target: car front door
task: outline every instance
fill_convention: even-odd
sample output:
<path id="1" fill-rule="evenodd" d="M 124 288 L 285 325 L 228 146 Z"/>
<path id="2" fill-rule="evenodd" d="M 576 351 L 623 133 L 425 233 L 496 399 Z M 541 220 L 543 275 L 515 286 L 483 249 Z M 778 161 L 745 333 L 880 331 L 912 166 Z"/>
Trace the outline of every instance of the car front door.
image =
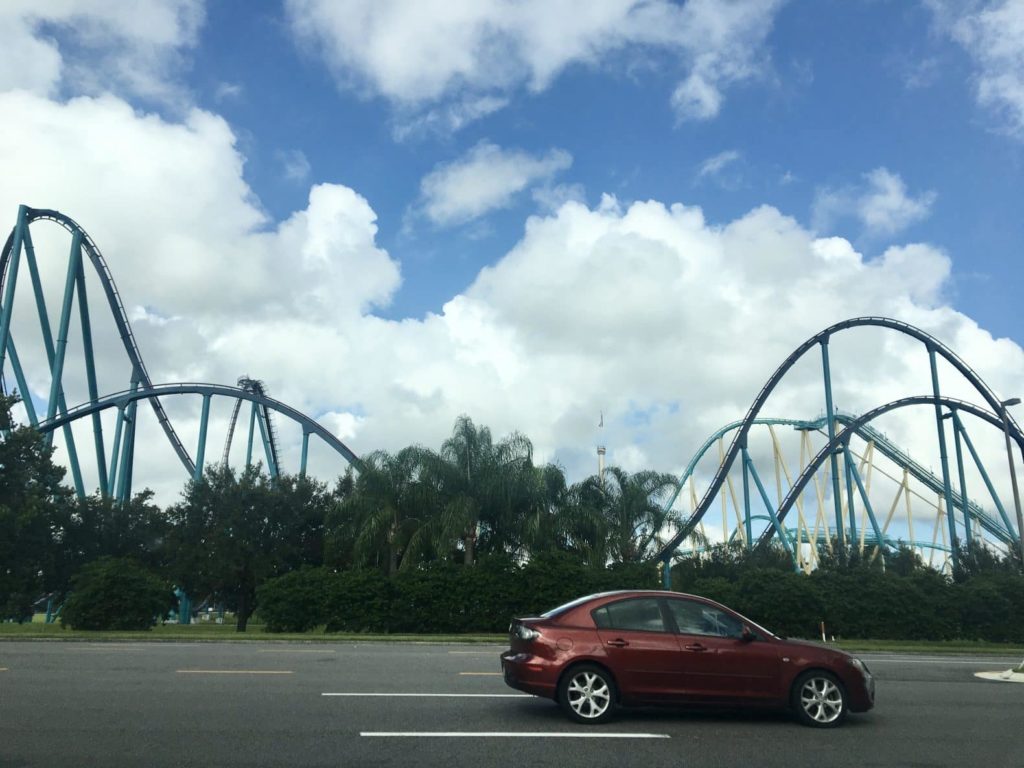
<path id="1" fill-rule="evenodd" d="M 610 603 L 595 609 L 592 613 L 609 665 L 624 698 L 636 701 L 655 701 L 680 695 L 682 681 L 678 640 L 667 623 L 659 599 L 652 598 L 632 598 Z"/>
<path id="2" fill-rule="evenodd" d="M 743 623 L 740 618 L 708 603 L 682 598 L 666 599 L 669 613 L 676 626 L 680 648 L 684 696 L 696 700 L 745 701 L 775 701 L 779 696 L 781 657 L 776 645 L 765 638 L 744 639 L 742 635 Z"/>

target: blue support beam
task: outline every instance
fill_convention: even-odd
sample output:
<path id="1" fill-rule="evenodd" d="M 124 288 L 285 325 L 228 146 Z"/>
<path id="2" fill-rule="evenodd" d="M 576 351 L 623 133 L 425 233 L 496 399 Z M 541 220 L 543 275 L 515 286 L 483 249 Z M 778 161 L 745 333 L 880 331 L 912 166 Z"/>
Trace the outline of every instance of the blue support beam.
<path id="1" fill-rule="evenodd" d="M 81 259 L 75 276 L 83 342 L 83 353 L 85 360 L 89 401 L 94 404 L 99 398 L 94 352 L 84 269 Z M 108 479 L 101 414 L 97 413 L 92 414 L 93 429 L 99 485 L 102 495 L 109 495 Z"/>
<path id="2" fill-rule="evenodd" d="M 744 505 L 745 537 L 745 544 L 748 551 L 753 548 L 750 498 L 749 477 L 749 465 L 746 459 L 747 455 L 747 450 L 745 442 L 741 447 L 741 457 L 743 492 Z"/>
<path id="3" fill-rule="evenodd" d="M 13 241 L 4 289 L 4 293 L 0 307 L 0 371 L 2 371 L 7 350 L 14 304 L 15 291 L 18 272 L 25 234 L 28 228 L 27 223 L 27 206 L 20 205 L 13 236 Z"/>
<path id="4" fill-rule="evenodd" d="M 953 432 L 959 484 L 959 491 L 966 543 L 969 548 L 973 545 L 973 535 L 969 507 L 969 499 L 967 491 L 960 430 L 959 430 L 954 420 Z M 949 415 L 953 419 L 957 413 L 953 408 Z"/>
<path id="5" fill-rule="evenodd" d="M 848 443 L 843 446 L 844 454 L 844 459 L 850 469 L 850 472 L 859 492 L 877 542 L 883 542 L 883 535 L 880 529 L 864 484 L 850 452 Z M 857 536 L 854 532 L 853 536 Z"/>
<path id="6" fill-rule="evenodd" d="M 193 478 L 198 483 L 202 478 L 209 417 L 211 395 L 207 394 L 203 396 L 198 447 L 195 462 L 195 470 Z"/>
<path id="7" fill-rule="evenodd" d="M 1006 530 L 1010 534 L 1011 539 L 1015 538 L 1014 528 L 1011 524 L 1007 513 L 1000 499 L 977 451 L 957 412 L 953 411 L 953 419 L 955 427 L 961 435 L 989 493 L 999 513 Z"/>
<path id="8" fill-rule="evenodd" d="M 794 568 L 799 569 L 794 549 L 786 536 L 767 493 L 745 446 L 742 452 L 742 459 L 747 470 L 754 481 L 765 507 L 777 537 L 781 540 L 784 547 L 793 560 Z M 748 528 L 750 527 L 748 513 Z"/>
<path id="9" fill-rule="evenodd" d="M 928 346 L 933 395 L 936 399 L 935 406 L 935 413 L 940 454 L 942 476 L 950 545 L 952 552 L 951 562 L 954 570 L 958 568 L 958 558 L 957 554 L 958 544 L 954 515 L 955 511 L 952 494 L 942 408 L 938 400 L 941 396 L 938 377 L 936 352 L 934 347 Z"/>
<path id="10" fill-rule="evenodd" d="M 820 341 L 826 405 L 826 414 L 829 442 L 834 441 L 836 433 L 835 424 L 835 416 L 832 392 L 830 364 L 828 347 L 829 339 L 827 336 Z M 830 466 L 837 538 L 840 548 L 845 547 L 845 534 L 842 516 L 840 483 L 837 456 L 833 453 L 830 459 Z"/>
<path id="11" fill-rule="evenodd" d="M 300 468 L 300 476 L 305 478 L 307 469 L 309 438 L 309 431 L 304 429 L 303 432 Z"/>
<path id="12" fill-rule="evenodd" d="M 10 359 L 12 369 L 13 369 L 22 403 L 25 408 L 30 425 L 34 427 L 38 425 L 38 419 L 32 399 L 32 395 L 27 383 L 14 342 L 13 337 L 9 332 L 7 339 L 7 349 Z"/>
<path id="13" fill-rule="evenodd" d="M 258 404 L 253 401 L 251 409 L 249 424 L 246 454 L 246 461 L 245 465 L 247 469 L 252 463 L 252 457 L 255 433 L 255 426 Z"/>

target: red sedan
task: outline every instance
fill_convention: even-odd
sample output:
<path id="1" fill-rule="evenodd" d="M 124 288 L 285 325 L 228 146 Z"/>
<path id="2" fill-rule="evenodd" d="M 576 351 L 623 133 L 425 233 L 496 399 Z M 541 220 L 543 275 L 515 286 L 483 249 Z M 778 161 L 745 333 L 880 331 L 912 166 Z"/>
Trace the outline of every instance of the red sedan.
<path id="1" fill-rule="evenodd" d="M 573 721 L 592 724 L 608 721 L 617 706 L 669 704 L 712 706 L 750 705 L 792 709 L 802 723 L 820 728 L 839 725 L 849 712 L 865 712 L 874 705 L 874 680 L 862 661 L 846 653 L 809 642 L 783 639 L 716 602 L 697 596 L 662 591 L 624 591 L 590 595 L 560 606 L 536 618 L 514 619 L 510 627 L 510 650 L 500 656 L 506 684 L 516 689 L 556 700 Z"/>

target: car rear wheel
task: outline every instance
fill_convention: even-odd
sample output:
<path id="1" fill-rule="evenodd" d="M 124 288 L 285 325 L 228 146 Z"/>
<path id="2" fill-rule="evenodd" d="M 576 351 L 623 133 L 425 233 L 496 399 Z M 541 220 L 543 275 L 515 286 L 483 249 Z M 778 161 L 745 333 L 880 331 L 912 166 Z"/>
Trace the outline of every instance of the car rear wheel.
<path id="1" fill-rule="evenodd" d="M 792 705 L 800 722 L 808 726 L 825 728 L 838 726 L 845 718 L 848 710 L 846 693 L 840 681 L 831 673 L 821 670 L 812 670 L 801 675 L 794 684 Z"/>
<path id="2" fill-rule="evenodd" d="M 605 722 L 612 717 L 615 706 L 615 684 L 609 672 L 601 667 L 591 664 L 583 664 L 572 668 L 564 675 L 559 685 L 558 700 L 564 712 L 574 721 L 587 724 L 597 724 Z"/>

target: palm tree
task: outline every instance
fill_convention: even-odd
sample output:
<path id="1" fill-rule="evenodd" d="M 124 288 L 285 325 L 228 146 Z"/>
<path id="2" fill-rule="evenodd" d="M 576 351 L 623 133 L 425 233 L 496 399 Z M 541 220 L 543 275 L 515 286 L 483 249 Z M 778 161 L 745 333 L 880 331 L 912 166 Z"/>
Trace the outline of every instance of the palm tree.
<path id="1" fill-rule="evenodd" d="M 465 564 L 474 564 L 479 550 L 513 552 L 522 543 L 519 534 L 523 517 L 533 500 L 531 489 L 533 482 L 532 443 L 517 431 L 495 443 L 488 428 L 476 426 L 468 416 L 463 415 L 456 420 L 452 434 L 442 445 L 439 453 L 429 456 L 425 469 L 439 505 L 440 513 L 438 538 L 461 546 Z"/>
<path id="2" fill-rule="evenodd" d="M 409 554 L 410 545 L 416 551 L 420 531 L 428 522 L 430 510 L 420 478 L 425 450 L 414 446 L 404 449 L 393 455 L 385 451 L 376 451 L 365 456 L 351 493 L 342 503 L 339 511 L 354 527 L 354 554 L 357 561 L 377 563 L 386 558 L 388 574 L 393 576 Z"/>
<path id="3" fill-rule="evenodd" d="M 594 554 L 616 562 L 638 562 L 653 557 L 658 544 L 658 535 L 667 525 L 678 525 L 680 521 L 676 513 L 664 508 L 665 500 L 677 482 L 673 475 L 651 471 L 643 471 L 631 474 L 621 468 L 612 466 L 605 469 L 603 477 L 593 476 L 574 486 L 572 490 L 575 523 L 581 531 L 589 530 L 591 540 L 598 534 L 603 534 L 603 542 L 592 542 Z"/>

